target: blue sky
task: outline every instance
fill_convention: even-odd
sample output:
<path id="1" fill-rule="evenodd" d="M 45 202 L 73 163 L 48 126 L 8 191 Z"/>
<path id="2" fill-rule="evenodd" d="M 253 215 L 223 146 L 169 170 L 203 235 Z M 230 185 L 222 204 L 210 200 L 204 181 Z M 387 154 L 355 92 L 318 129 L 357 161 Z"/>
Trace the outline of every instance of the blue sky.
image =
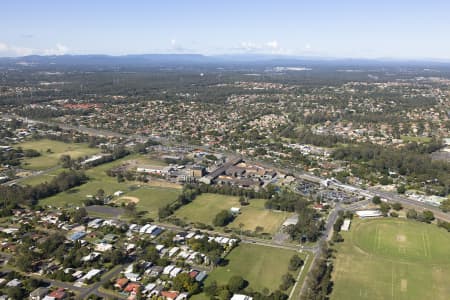
<path id="1" fill-rule="evenodd" d="M 425 1 L 407 0 L 322 0 L 296 1 L 280 0 L 276 1 L 254 0 L 178 0 L 143 1 L 131 0 L 124 1 L 84 0 L 69 1 L 61 0 L 11 0 L 2 2 L 0 13 L 0 56 L 16 56 L 34 54 L 110 54 L 115 55 L 145 53 L 187 53 L 220 54 L 255 53 L 339 57 L 370 58 L 421 58 L 450 59 L 450 1 L 429 0 Z"/>

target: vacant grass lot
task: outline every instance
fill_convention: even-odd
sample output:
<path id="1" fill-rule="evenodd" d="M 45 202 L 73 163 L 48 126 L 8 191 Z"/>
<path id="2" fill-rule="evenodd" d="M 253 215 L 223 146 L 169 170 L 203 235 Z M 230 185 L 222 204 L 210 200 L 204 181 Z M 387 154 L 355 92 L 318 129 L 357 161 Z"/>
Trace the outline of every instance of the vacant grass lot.
<path id="1" fill-rule="evenodd" d="M 25 178 L 19 182 L 21 186 L 22 185 L 29 185 L 33 186 L 41 183 L 48 182 L 52 181 L 54 177 L 55 177 L 62 172 L 66 170 L 61 167 L 44 174 L 41 174 Z"/>
<path id="2" fill-rule="evenodd" d="M 89 177 L 89 181 L 84 184 L 40 201 L 41 205 L 50 205 L 58 207 L 73 206 L 81 206 L 88 195 L 95 195 L 98 189 L 103 189 L 106 194 L 112 194 L 120 190 L 126 193 L 122 196 L 138 197 L 137 209 L 148 212 L 148 216 L 153 217 L 157 216 L 158 208 L 175 201 L 181 189 L 162 187 L 154 187 L 138 182 L 124 182 L 118 183 L 117 178 L 107 176 L 105 171 L 121 164 L 135 164 L 138 156 L 133 155 L 86 170 L 85 173 Z M 47 177 L 40 178 L 38 177 L 33 179 L 34 183 Z M 51 175 L 44 175 L 50 178 Z"/>
<path id="3" fill-rule="evenodd" d="M 275 233 L 289 214 L 285 212 L 279 212 L 268 210 L 264 208 L 265 199 L 254 199 L 250 200 L 250 204 L 242 207 L 240 206 L 239 199 L 238 197 L 215 194 L 203 194 L 199 196 L 192 202 L 182 207 L 175 212 L 175 216 L 188 222 L 199 222 L 211 225 L 216 214 L 223 210 L 228 210 L 232 207 L 240 207 L 241 212 L 229 226 L 232 228 L 239 228 L 239 224 L 243 224 L 243 230 L 254 230 L 258 225 L 264 228 L 263 232 Z"/>
<path id="4" fill-rule="evenodd" d="M 419 137 L 413 136 L 401 135 L 401 140 L 402 138 L 403 142 L 413 142 L 424 143 L 428 143 L 432 140 L 431 137 Z"/>
<path id="5" fill-rule="evenodd" d="M 39 152 L 42 156 L 30 158 L 23 158 L 22 165 L 25 169 L 36 170 L 45 170 L 57 166 L 61 155 L 69 155 L 73 158 L 76 158 L 86 156 L 90 156 L 99 152 L 100 152 L 98 148 L 89 148 L 86 143 L 67 143 L 45 139 L 40 140 L 36 140 L 24 142 L 16 145 L 16 148 L 20 147 L 23 149 L 33 149 Z M 48 148 L 52 151 L 50 153 L 46 152 Z"/>
<path id="6" fill-rule="evenodd" d="M 236 248 L 225 258 L 229 260 L 228 266 L 218 267 L 211 272 L 205 283 L 206 285 L 215 280 L 220 285 L 227 284 L 231 276 L 239 275 L 249 282 L 249 288 L 261 292 L 265 287 L 272 291 L 277 290 L 281 282 L 281 276 L 288 272 L 289 261 L 294 254 L 303 255 L 294 251 L 275 248 L 250 244 L 241 244 Z M 292 275 L 296 277 L 297 273 Z"/>
<path id="7" fill-rule="evenodd" d="M 399 219 L 379 219 L 377 220 L 355 220 L 349 232 L 342 232 L 345 242 L 337 245 L 337 254 L 333 276 L 334 289 L 330 299 L 427 299 L 440 300 L 449 299 L 450 289 L 448 282 L 450 275 L 450 234 L 434 225 Z"/>

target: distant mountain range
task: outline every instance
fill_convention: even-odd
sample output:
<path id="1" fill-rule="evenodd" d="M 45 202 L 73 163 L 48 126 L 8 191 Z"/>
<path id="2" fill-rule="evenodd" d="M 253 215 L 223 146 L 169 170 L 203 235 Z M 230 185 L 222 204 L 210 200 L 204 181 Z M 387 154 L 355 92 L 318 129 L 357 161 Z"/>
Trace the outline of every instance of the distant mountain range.
<path id="1" fill-rule="evenodd" d="M 19 57 L 6 57 L 0 58 L 0 64 L 11 64 L 48 65 L 52 64 L 61 65 L 83 65 L 87 66 L 91 65 L 108 66 L 140 65 L 145 66 L 180 65 L 199 64 L 234 64 L 279 65 L 283 66 L 294 65 L 305 65 L 324 64 L 357 66 L 366 65 L 415 65 L 421 66 L 444 65 L 450 65 L 450 61 L 422 60 L 372 59 L 348 59 L 317 57 L 309 57 L 257 54 L 219 55 L 209 56 L 198 54 L 139 54 L 137 55 L 125 55 L 121 56 L 101 55 L 71 55 L 43 56 L 35 55 Z"/>

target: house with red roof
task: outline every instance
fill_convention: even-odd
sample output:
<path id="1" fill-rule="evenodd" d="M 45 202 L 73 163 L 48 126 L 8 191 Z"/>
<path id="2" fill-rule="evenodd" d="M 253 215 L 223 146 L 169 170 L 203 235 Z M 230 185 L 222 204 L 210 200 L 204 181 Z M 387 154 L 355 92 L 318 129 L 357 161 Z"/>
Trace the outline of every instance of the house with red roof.
<path id="1" fill-rule="evenodd" d="M 140 289 L 140 284 L 138 283 L 130 283 L 125 287 L 124 292 L 133 293 L 138 293 Z"/>
<path id="2" fill-rule="evenodd" d="M 180 293 L 177 291 L 162 291 L 161 294 L 161 296 L 165 297 L 168 300 L 175 300 L 178 296 Z"/>
<path id="3" fill-rule="evenodd" d="M 115 287 L 122 290 L 128 283 L 130 281 L 126 278 L 118 278 L 115 283 L 114 286 Z"/>
<path id="4" fill-rule="evenodd" d="M 58 289 L 52 292 L 47 296 L 52 297 L 57 300 L 64 299 L 67 297 L 67 293 L 66 293 L 64 288 L 58 288 Z"/>

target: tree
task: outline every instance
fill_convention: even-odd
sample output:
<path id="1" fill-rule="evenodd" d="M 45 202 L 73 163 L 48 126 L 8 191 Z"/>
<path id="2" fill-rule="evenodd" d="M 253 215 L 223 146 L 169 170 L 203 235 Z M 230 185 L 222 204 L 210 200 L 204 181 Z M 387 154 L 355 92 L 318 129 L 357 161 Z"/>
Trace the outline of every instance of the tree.
<path id="1" fill-rule="evenodd" d="M 430 210 L 427 210 L 423 211 L 423 212 L 421 216 L 422 221 L 423 219 L 423 222 L 430 223 L 435 219 L 433 212 L 429 211 Z"/>
<path id="2" fill-rule="evenodd" d="M 228 225 L 233 219 L 234 218 L 232 213 L 227 210 L 222 210 L 216 215 L 213 221 L 213 225 L 222 227 Z"/>
<path id="3" fill-rule="evenodd" d="M 333 228 L 335 232 L 339 232 L 344 222 L 344 218 L 341 216 L 337 218 L 333 226 Z"/>
<path id="4" fill-rule="evenodd" d="M 336 243 L 343 242 L 344 240 L 342 236 L 339 232 L 334 231 L 332 237 L 332 241 Z"/>
<path id="5" fill-rule="evenodd" d="M 295 279 L 294 278 L 290 273 L 287 273 L 283 275 L 281 281 L 282 279 L 282 281 L 280 285 L 280 289 L 282 290 L 286 290 L 290 287 L 295 283 Z"/>
<path id="6" fill-rule="evenodd" d="M 159 259 L 159 254 L 155 246 L 153 245 L 151 245 L 146 248 L 144 253 L 143 256 L 144 259 L 150 261 L 154 263 Z"/>
<path id="7" fill-rule="evenodd" d="M 41 155 L 37 150 L 33 149 L 27 149 L 23 151 L 24 156 L 27 157 L 37 157 Z"/>
<path id="8" fill-rule="evenodd" d="M 217 283 L 216 281 L 212 281 L 210 284 L 204 287 L 204 291 L 207 296 L 215 296 L 217 293 L 218 288 Z"/>
<path id="9" fill-rule="evenodd" d="M 105 254 L 105 257 L 109 257 L 108 258 L 113 265 L 117 265 L 123 263 L 125 259 L 125 257 L 120 249 L 114 249 Z"/>
<path id="10" fill-rule="evenodd" d="M 120 183 L 125 181 L 124 177 L 120 172 L 117 176 L 117 182 Z"/>
<path id="11" fill-rule="evenodd" d="M 249 204 L 247 199 L 243 196 L 240 196 L 239 201 L 240 205 L 243 206 L 247 205 Z"/>
<path id="12" fill-rule="evenodd" d="M 147 153 L 146 146 L 146 145 L 141 143 L 137 143 L 134 147 L 134 152 L 143 154 Z"/>
<path id="13" fill-rule="evenodd" d="M 396 201 L 393 205 L 392 203 L 392 208 L 397 211 L 401 210 L 402 208 L 403 210 L 403 207 L 401 203 L 397 202 Z"/>
<path id="14" fill-rule="evenodd" d="M 450 210 L 450 199 L 449 199 L 442 201 L 440 205 L 440 209 L 445 212 L 449 212 Z"/>
<path id="15" fill-rule="evenodd" d="M 289 270 L 294 271 L 296 270 L 304 264 L 304 261 L 296 254 L 295 254 L 291 257 L 289 265 Z"/>
<path id="16" fill-rule="evenodd" d="M 88 215 L 86 209 L 83 207 L 79 207 L 81 208 L 76 209 L 72 212 L 71 217 L 72 221 L 76 223 L 81 223 L 84 218 Z"/>
<path id="17" fill-rule="evenodd" d="M 401 194 L 404 194 L 406 192 L 406 188 L 405 185 L 401 184 L 403 185 L 399 185 L 397 188 L 397 192 Z"/>
<path id="18" fill-rule="evenodd" d="M 128 215 L 132 217 L 136 217 L 137 215 L 136 203 L 134 202 L 129 202 L 125 207 L 125 213 Z"/>
<path id="19" fill-rule="evenodd" d="M 7 294 L 10 299 L 18 300 L 25 299 L 25 290 L 20 287 L 8 287 L 6 291 Z"/>
<path id="20" fill-rule="evenodd" d="M 232 293 L 236 293 L 244 288 L 246 284 L 245 280 L 240 276 L 236 275 L 230 278 L 228 282 L 228 288 Z"/>
<path id="21" fill-rule="evenodd" d="M 438 220 L 437 225 L 438 223 L 438 226 L 445 229 L 449 232 L 450 232 L 450 223 L 445 221 Z"/>
<path id="22" fill-rule="evenodd" d="M 96 197 L 99 199 L 103 199 L 105 195 L 105 191 L 104 190 L 100 188 L 101 189 L 98 189 L 96 193 Z"/>
<path id="23" fill-rule="evenodd" d="M 22 272 L 27 272 L 31 271 L 31 269 L 33 261 L 33 256 L 32 252 L 28 250 L 28 251 L 19 255 L 15 258 L 15 264 L 19 270 L 24 271 Z"/>
<path id="24" fill-rule="evenodd" d="M 383 185 L 385 185 L 392 184 L 393 180 L 387 176 L 383 176 L 380 180 L 380 184 Z"/>
<path id="25" fill-rule="evenodd" d="M 378 205 L 381 203 L 381 198 L 378 196 L 374 196 L 372 199 L 372 203 Z"/>
<path id="26" fill-rule="evenodd" d="M 390 205 L 388 203 L 382 202 L 380 204 L 380 210 L 384 216 L 388 216 L 387 215 L 390 209 Z"/>
<path id="27" fill-rule="evenodd" d="M 199 286 L 197 282 L 196 282 L 194 278 L 190 277 L 188 273 L 180 273 L 173 279 L 172 288 L 176 290 L 185 292 L 189 292 L 189 294 L 193 294 L 198 291 Z"/>
<path id="28" fill-rule="evenodd" d="M 409 209 L 411 210 L 408 210 L 406 215 L 408 219 L 417 219 L 418 213 L 417 215 L 417 211 L 413 209 Z"/>
<path id="29" fill-rule="evenodd" d="M 260 233 L 264 231 L 264 227 L 260 226 L 256 226 L 255 231 L 255 233 Z"/>
<path id="30" fill-rule="evenodd" d="M 59 160 L 63 168 L 70 168 L 72 165 L 72 160 L 70 156 L 71 155 L 61 155 Z"/>
<path id="31" fill-rule="evenodd" d="M 229 300 L 231 298 L 231 294 L 229 290 L 227 289 L 222 289 L 218 294 L 218 296 L 219 300 Z"/>

